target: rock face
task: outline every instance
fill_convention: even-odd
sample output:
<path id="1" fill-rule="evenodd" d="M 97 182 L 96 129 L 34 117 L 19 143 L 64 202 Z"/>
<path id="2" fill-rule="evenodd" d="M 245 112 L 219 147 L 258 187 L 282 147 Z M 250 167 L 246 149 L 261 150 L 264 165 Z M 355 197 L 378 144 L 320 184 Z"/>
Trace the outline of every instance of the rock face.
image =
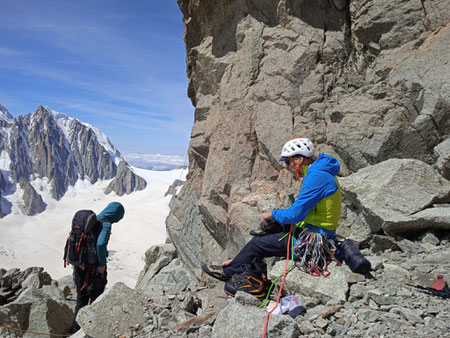
<path id="1" fill-rule="evenodd" d="M 26 215 L 32 216 L 41 212 L 45 210 L 46 205 L 43 201 L 41 196 L 39 195 L 31 184 L 22 177 L 20 180 L 20 188 L 24 191 L 22 200 L 26 203 L 21 209 Z"/>
<path id="2" fill-rule="evenodd" d="M 450 64 L 446 61 L 450 46 L 447 42 L 450 38 L 450 6 L 448 2 L 389 0 L 370 2 L 364 0 L 336 1 L 235 0 L 224 2 L 205 0 L 177 0 L 183 15 L 187 53 L 188 95 L 196 109 L 189 150 L 189 175 L 177 199 L 173 201 L 167 223 L 168 233 L 183 261 L 196 276 L 200 277 L 200 262 L 232 257 L 248 238 L 248 229 L 258 225 L 260 212 L 277 207 L 285 207 L 295 196 L 298 186 L 278 173 L 281 168 L 278 160 L 281 147 L 290 137 L 307 136 L 316 144 L 317 150 L 334 156 L 341 162 L 341 176 L 347 176 L 361 169 L 394 158 L 407 158 L 420 160 L 434 166 L 437 160 L 433 150 L 450 136 Z M 447 155 L 438 155 L 445 164 Z M 365 238 L 371 234 L 372 228 L 366 231 Z M 354 223 L 360 222 L 355 215 Z"/>
<path id="3" fill-rule="evenodd" d="M 47 182 L 53 198 L 60 199 L 65 193 L 70 185 L 74 185 L 78 179 L 87 179 L 92 183 L 102 180 L 113 179 L 107 189 L 107 193 L 114 191 L 119 195 L 128 194 L 134 191 L 145 189 L 146 181 L 133 173 L 119 152 L 110 142 L 107 137 L 96 128 L 60 113 L 53 111 L 46 107 L 40 106 L 35 113 L 19 117 L 15 119 L 3 112 L 0 118 L 0 192 L 3 196 L 14 193 L 15 183 L 19 183 L 23 192 L 23 205 L 21 209 L 28 215 L 32 215 L 42 212 L 45 208 L 45 204 L 33 185 L 36 180 Z M 11 212 L 8 208 L 2 211 L 3 215 Z"/>
<path id="4" fill-rule="evenodd" d="M 129 194 L 134 191 L 143 190 L 146 186 L 146 181 L 141 177 L 135 174 L 127 165 L 125 161 L 121 161 L 117 168 L 117 173 L 115 177 L 109 185 L 105 191 L 107 194 L 113 191 L 117 193 L 120 197 L 125 194 Z"/>

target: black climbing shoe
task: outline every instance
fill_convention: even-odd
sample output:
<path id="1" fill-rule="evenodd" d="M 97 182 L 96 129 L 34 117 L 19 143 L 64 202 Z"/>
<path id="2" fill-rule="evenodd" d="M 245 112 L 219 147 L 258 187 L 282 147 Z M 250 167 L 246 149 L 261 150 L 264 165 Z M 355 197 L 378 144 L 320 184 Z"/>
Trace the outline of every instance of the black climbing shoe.
<path id="1" fill-rule="evenodd" d="M 207 274 L 212 277 L 225 282 L 229 280 L 229 278 L 224 274 L 222 266 L 218 265 L 214 265 L 210 264 L 210 265 L 203 264 L 202 266 L 202 270 Z"/>

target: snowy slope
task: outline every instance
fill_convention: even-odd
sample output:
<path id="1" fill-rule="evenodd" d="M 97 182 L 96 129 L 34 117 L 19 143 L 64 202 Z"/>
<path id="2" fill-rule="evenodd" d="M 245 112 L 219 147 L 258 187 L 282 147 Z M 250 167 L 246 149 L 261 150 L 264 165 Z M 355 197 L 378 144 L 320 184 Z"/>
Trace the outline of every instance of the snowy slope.
<path id="1" fill-rule="evenodd" d="M 64 268 L 62 259 L 64 246 L 73 215 L 78 209 L 91 209 L 98 214 L 109 202 L 118 201 L 125 206 L 125 215 L 123 220 L 113 226 L 109 244 L 108 277 L 110 287 L 116 282 L 121 281 L 133 288 L 137 278 L 144 265 L 144 253 L 151 245 L 164 243 L 166 238 L 165 219 L 170 211 L 168 206 L 171 196 L 163 197 L 169 186 L 176 179 L 185 179 L 186 170 L 158 171 L 152 171 L 136 168 L 132 168 L 136 173 L 148 181 L 147 189 L 120 197 L 112 193 L 106 196 L 103 191 L 108 182 L 104 181 L 91 185 L 86 181 L 79 181 L 75 187 L 67 192 L 61 200 L 48 206 L 47 210 L 36 216 L 28 217 L 16 211 L 0 220 L 0 267 L 8 269 L 14 267 L 25 268 L 31 266 L 42 266 L 49 272 L 54 280 L 71 273 L 71 268 Z"/>

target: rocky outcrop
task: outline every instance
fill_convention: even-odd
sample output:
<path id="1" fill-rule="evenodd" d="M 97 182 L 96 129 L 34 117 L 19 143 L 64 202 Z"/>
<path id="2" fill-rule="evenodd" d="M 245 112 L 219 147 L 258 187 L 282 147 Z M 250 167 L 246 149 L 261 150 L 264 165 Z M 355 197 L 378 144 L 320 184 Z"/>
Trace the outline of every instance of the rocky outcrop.
<path id="1" fill-rule="evenodd" d="M 35 113 L 13 119 L 5 118 L 0 126 L 0 152 L 3 164 L 0 170 L 0 192 L 5 195 L 14 193 L 16 183 L 22 182 L 27 191 L 23 201 L 25 213 L 30 215 L 38 213 L 45 209 L 39 201 L 39 193 L 32 190 L 30 183 L 34 180 L 39 179 L 48 183 L 51 196 L 56 199 L 60 199 L 66 192 L 69 186 L 73 186 L 78 179 L 87 179 L 93 184 L 100 180 L 113 180 L 107 189 L 107 193 L 114 191 L 119 195 L 128 194 L 134 191 L 145 189 L 146 181 L 133 173 L 116 148 L 112 145 L 107 137 L 96 128 L 60 113 L 53 111 L 46 107 L 40 106 Z"/>
<path id="2" fill-rule="evenodd" d="M 17 329 L 10 332 L 5 328 L 0 328 L 0 335 L 7 336 L 7 333 L 13 333 L 22 330 L 47 334 L 67 334 L 71 330 L 74 312 L 75 302 L 66 300 L 62 292 L 57 286 L 57 282 L 52 280 L 51 276 L 41 267 L 32 267 L 22 271 L 15 269 L 8 270 L 0 269 L 0 322 L 4 325 L 10 328 Z"/>
<path id="3" fill-rule="evenodd" d="M 113 287 L 100 298 L 90 306 L 82 308 L 77 317 L 77 321 L 82 327 L 84 332 L 88 335 L 94 337 L 118 337 L 126 333 L 130 333 L 135 329 L 143 326 L 147 319 L 144 315 L 146 309 L 150 303 L 151 298 L 142 293 L 133 290 L 121 283 L 116 283 Z"/>
<path id="4" fill-rule="evenodd" d="M 117 168 L 117 173 L 115 177 L 104 192 L 108 194 L 113 191 L 118 195 L 121 196 L 125 194 L 129 194 L 134 191 L 143 190 L 146 186 L 146 181 L 141 177 L 135 174 L 127 165 L 126 161 L 121 161 Z"/>
<path id="5" fill-rule="evenodd" d="M 176 252 L 174 246 L 171 244 L 164 245 L 157 245 L 153 246 L 146 251 L 145 256 L 145 266 L 141 272 L 136 284 L 137 289 L 141 288 L 145 288 L 153 277 L 164 267 L 168 265 L 176 256 Z"/>
<path id="6" fill-rule="evenodd" d="M 172 197 L 175 197 L 178 193 L 184 183 L 184 181 L 177 179 L 169 186 L 169 187 L 164 196 L 165 197 L 168 195 L 172 195 Z M 186 169 L 185 167 L 184 169 Z"/>
<path id="7" fill-rule="evenodd" d="M 436 166 L 438 170 L 442 175 L 444 177 L 448 180 L 450 180 L 450 138 L 439 144 L 434 148 L 434 152 L 437 158 Z"/>
<path id="8" fill-rule="evenodd" d="M 20 206 L 23 213 L 29 216 L 32 216 L 41 212 L 44 211 L 47 205 L 43 202 L 42 197 L 38 194 L 34 188 L 28 181 L 23 178 L 21 178 L 19 183 L 20 187 L 23 191 L 23 196 L 22 198 L 25 204 L 26 205 Z"/>
<path id="9" fill-rule="evenodd" d="M 347 177 L 341 178 L 340 182 L 345 202 L 345 206 L 338 233 L 343 236 L 361 240 L 367 239 L 369 235 L 383 231 L 387 234 L 392 235 L 399 233 L 415 233 L 432 228 L 446 230 L 450 230 L 450 207 L 445 204 L 450 202 L 450 182 L 445 179 L 429 165 L 419 160 L 407 159 L 391 159 L 376 165 L 367 167 Z"/>
<path id="10" fill-rule="evenodd" d="M 239 248 L 249 239 L 248 230 L 258 225 L 260 212 L 278 207 L 284 207 L 291 203 L 299 186 L 279 172 L 281 168 L 278 159 L 281 146 L 292 136 L 307 136 L 316 144 L 317 150 L 335 156 L 341 163 L 341 176 L 347 176 L 361 169 L 395 158 L 411 158 L 434 166 L 437 159 L 433 149 L 450 136 L 449 66 L 445 59 L 450 49 L 446 42 L 450 35 L 450 4 L 427 1 L 314 1 L 269 1 L 235 0 L 220 4 L 207 0 L 188 1 L 178 0 L 185 25 L 185 39 L 187 54 L 188 95 L 195 107 L 195 116 L 189 149 L 189 172 L 187 180 L 177 198 L 171 205 L 171 212 L 166 222 L 169 235 L 185 265 L 200 279 L 200 262 L 233 257 Z M 346 221 L 364 229 L 363 239 L 380 230 L 394 233 L 407 230 L 408 226 L 382 226 L 377 218 L 361 220 L 364 215 L 348 211 Z M 414 228 L 426 228 L 421 220 L 434 219 L 433 224 L 444 223 L 443 209 L 426 210 L 409 224 Z M 445 156 L 438 155 L 441 160 L 437 166 L 444 169 Z M 353 200 L 346 197 L 345 202 L 351 210 Z"/>

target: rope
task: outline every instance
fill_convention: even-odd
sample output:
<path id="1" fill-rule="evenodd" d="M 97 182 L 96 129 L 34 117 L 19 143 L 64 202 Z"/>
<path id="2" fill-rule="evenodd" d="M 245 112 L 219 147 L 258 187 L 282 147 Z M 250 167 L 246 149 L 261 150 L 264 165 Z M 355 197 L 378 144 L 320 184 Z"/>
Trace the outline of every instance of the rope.
<path id="1" fill-rule="evenodd" d="M 29 333 L 38 335 L 53 336 L 64 337 L 68 337 L 72 335 L 70 334 L 59 334 L 43 333 L 31 331 L 24 330 L 16 328 L 6 326 L 2 324 L 0 324 L 0 327 L 2 327 L 6 329 L 11 331 L 15 331 L 23 333 Z"/>
<path id="2" fill-rule="evenodd" d="M 282 273 L 276 277 L 272 283 L 267 293 L 267 295 L 262 304 L 257 307 L 260 308 L 261 308 L 265 306 L 268 301 L 268 299 L 270 296 L 272 290 L 278 280 L 278 279 L 282 277 L 284 273 Z M 291 254 L 291 261 L 288 268 L 288 272 L 291 271 L 292 268 L 294 264 L 294 253 L 292 249 Z M 291 242 L 291 246 L 293 249 L 294 237 L 292 237 Z M 281 240 L 285 238 L 287 236 L 289 236 L 289 233 L 286 233 L 286 235 L 279 239 Z M 294 233 L 297 226 L 297 224 L 294 229 Z"/>
<path id="3" fill-rule="evenodd" d="M 266 317 L 263 330 L 262 338 L 265 338 L 266 334 L 266 330 L 270 314 L 275 310 L 279 303 L 280 298 L 281 296 L 282 290 L 287 273 L 289 262 L 289 256 L 290 246 L 289 244 L 291 241 L 293 227 L 292 223 L 291 226 L 288 241 L 286 258 L 287 258 L 286 262 L 285 269 L 282 281 L 278 295 L 276 303 L 274 307 L 266 316 Z"/>
<path id="4" fill-rule="evenodd" d="M 184 158 L 183 165 L 182 169 L 180 173 L 180 177 L 179 180 L 181 181 L 182 176 L 184 171 L 184 166 L 187 166 L 186 160 L 187 158 L 187 153 L 186 153 Z"/>

